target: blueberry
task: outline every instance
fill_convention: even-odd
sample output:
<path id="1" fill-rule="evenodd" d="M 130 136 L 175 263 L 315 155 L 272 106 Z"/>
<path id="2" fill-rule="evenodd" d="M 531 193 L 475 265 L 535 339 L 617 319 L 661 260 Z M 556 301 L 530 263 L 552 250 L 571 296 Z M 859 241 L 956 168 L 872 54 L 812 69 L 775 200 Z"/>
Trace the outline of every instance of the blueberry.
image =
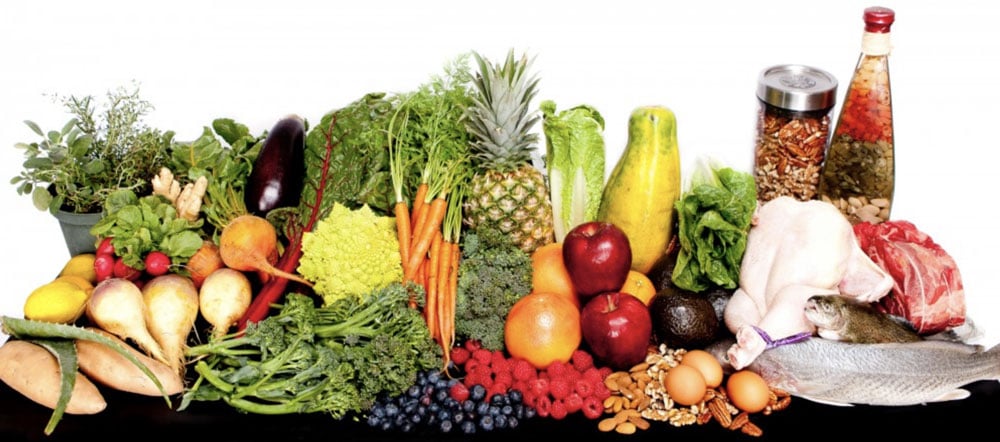
<path id="1" fill-rule="evenodd" d="M 451 410 L 455 410 L 460 409 L 461 403 L 448 395 L 442 403 L 443 407 Z"/>
<path id="2" fill-rule="evenodd" d="M 435 371 L 431 371 L 427 376 L 426 379 L 429 384 L 434 384 L 439 380 L 441 379 L 441 374 L 437 370 L 433 370 Z"/>
<path id="3" fill-rule="evenodd" d="M 475 401 L 481 401 L 485 397 L 487 390 L 482 384 L 476 384 L 470 389 L 469 398 Z"/>
<path id="4" fill-rule="evenodd" d="M 452 414 L 452 419 L 454 423 L 459 424 L 465 420 L 466 416 L 467 415 L 463 412 L 460 411 Z"/>
<path id="5" fill-rule="evenodd" d="M 509 405 L 503 405 L 500 409 L 500 413 L 504 415 L 508 416 L 512 415 L 514 411 L 514 407 L 513 406 L 508 404 Z"/>
<path id="6" fill-rule="evenodd" d="M 408 433 L 412 431 L 415 427 L 414 425 L 409 422 L 405 422 L 400 426 L 400 430 L 405 433 Z"/>
<path id="7" fill-rule="evenodd" d="M 495 428 L 500 429 L 506 428 L 508 424 L 508 420 L 507 416 L 501 414 L 494 417 L 494 424 Z"/>
<path id="8" fill-rule="evenodd" d="M 388 420 L 386 420 L 381 423 L 380 427 L 382 431 L 390 431 L 393 427 L 393 422 Z"/>
<path id="9" fill-rule="evenodd" d="M 479 416 L 487 415 L 489 411 L 489 404 L 485 402 L 478 402 L 475 411 Z"/>
<path id="10" fill-rule="evenodd" d="M 523 393 L 519 390 L 511 390 L 507 393 L 511 404 L 515 404 L 523 402 Z"/>
<path id="11" fill-rule="evenodd" d="M 480 417 L 479 426 L 482 430 L 487 431 L 492 431 L 494 428 L 494 418 L 489 415 L 484 415 Z"/>
<path id="12" fill-rule="evenodd" d="M 507 418 L 507 428 L 512 429 L 516 429 L 519 425 L 519 419 L 515 416 L 511 416 Z"/>
<path id="13" fill-rule="evenodd" d="M 377 427 L 381 424 L 382 420 L 377 416 L 373 413 L 368 416 L 367 420 L 367 424 L 372 427 Z"/>
<path id="14" fill-rule="evenodd" d="M 534 408 L 530 407 L 524 407 L 523 417 L 526 419 L 530 419 L 536 415 L 536 411 Z"/>
<path id="15" fill-rule="evenodd" d="M 439 430 L 443 433 L 448 433 L 452 430 L 453 426 L 453 422 L 449 420 L 442 420 L 439 425 Z"/>
<path id="16" fill-rule="evenodd" d="M 497 393 L 497 394 L 492 395 L 490 399 L 490 404 L 492 405 L 496 405 L 498 406 L 503 404 L 506 396 L 502 394 Z"/>
<path id="17" fill-rule="evenodd" d="M 476 431 L 476 426 L 474 422 L 470 420 L 468 420 L 461 423 L 461 429 L 464 434 L 474 434 Z"/>
<path id="18" fill-rule="evenodd" d="M 447 387 L 439 389 L 434 393 L 434 399 L 439 402 L 442 403 L 448 398 L 449 398 L 449 392 L 447 388 Z"/>
<path id="19" fill-rule="evenodd" d="M 406 395 L 410 397 L 415 398 L 419 397 L 421 390 L 420 386 L 416 385 L 412 385 L 406 390 Z"/>
<path id="20" fill-rule="evenodd" d="M 393 417 L 397 415 L 399 411 L 399 410 L 398 406 L 392 403 L 390 403 L 385 405 L 385 416 L 389 417 Z"/>
<path id="21" fill-rule="evenodd" d="M 462 402 L 461 407 L 462 411 L 469 413 L 473 412 L 474 411 L 476 407 L 476 403 L 475 401 L 470 399 L 466 399 L 466 400 Z"/>

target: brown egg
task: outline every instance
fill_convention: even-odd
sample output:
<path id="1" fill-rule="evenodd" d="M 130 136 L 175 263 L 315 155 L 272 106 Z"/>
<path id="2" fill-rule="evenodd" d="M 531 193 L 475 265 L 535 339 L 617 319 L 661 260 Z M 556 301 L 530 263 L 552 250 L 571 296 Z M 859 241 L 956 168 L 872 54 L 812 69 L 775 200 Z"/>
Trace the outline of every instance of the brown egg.
<path id="1" fill-rule="evenodd" d="M 762 377 L 754 372 L 745 369 L 736 372 L 730 375 L 726 385 L 726 391 L 729 398 L 734 405 L 741 410 L 751 413 L 762 411 L 768 404 L 770 400 L 770 391 L 769 387 Z"/>
<path id="2" fill-rule="evenodd" d="M 699 403 L 705 396 L 707 387 L 704 378 L 699 370 L 690 366 L 681 364 L 669 369 L 664 380 L 664 387 L 668 395 L 677 403 L 681 405 L 687 406 Z"/>
<path id="3" fill-rule="evenodd" d="M 680 364 L 691 366 L 699 370 L 705 380 L 707 387 L 712 388 L 718 387 L 722 383 L 723 375 L 723 370 L 721 365 L 715 357 L 710 353 L 704 350 L 695 349 L 686 352 L 682 357 Z"/>

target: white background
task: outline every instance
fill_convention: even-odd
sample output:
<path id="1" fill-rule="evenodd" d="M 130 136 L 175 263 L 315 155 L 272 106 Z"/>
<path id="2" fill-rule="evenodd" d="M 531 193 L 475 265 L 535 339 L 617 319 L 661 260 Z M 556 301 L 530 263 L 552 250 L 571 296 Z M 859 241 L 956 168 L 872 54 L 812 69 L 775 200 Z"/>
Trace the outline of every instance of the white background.
<path id="1" fill-rule="evenodd" d="M 216 117 L 231 117 L 260 133 L 286 114 L 295 112 L 313 121 L 371 91 L 401 92 L 417 87 L 458 54 L 474 50 L 496 61 L 510 48 L 537 56 L 535 70 L 541 78 L 539 99 L 553 99 L 561 109 L 584 103 L 595 106 L 606 118 L 607 168 L 609 173 L 625 145 L 626 121 L 634 107 L 650 104 L 669 106 L 677 114 L 684 175 L 698 156 L 712 156 L 739 169 L 750 171 L 756 106 L 754 93 L 758 74 L 765 67 L 788 63 L 806 64 L 826 70 L 839 79 L 838 103 L 842 98 L 859 53 L 864 7 L 878 5 L 892 7 L 898 15 L 892 29 L 893 52 L 890 59 L 895 119 L 897 186 L 893 218 L 910 220 L 940 243 L 958 262 L 965 285 L 968 314 L 987 334 L 980 340 L 993 343 L 1000 334 L 1000 303 L 995 284 L 998 245 L 996 198 L 998 75 L 1000 13 L 986 2 L 872 1 L 674 2 L 667 1 L 557 2 L 509 0 L 494 2 L 434 1 L 413 2 L 185 1 L 157 3 L 114 1 L 37 1 L 1 2 L 0 17 L 0 176 L 4 183 L 19 172 L 23 154 L 12 145 L 37 138 L 21 121 L 33 120 L 46 129 L 58 129 L 70 117 L 49 95 L 102 95 L 111 88 L 139 82 L 142 96 L 157 107 L 145 120 L 153 127 L 175 130 L 182 141 L 195 138 Z M 0 315 L 22 316 L 22 303 L 32 289 L 54 278 L 69 256 L 55 220 L 9 186 L 0 190 L 3 219 L 0 230 Z"/>

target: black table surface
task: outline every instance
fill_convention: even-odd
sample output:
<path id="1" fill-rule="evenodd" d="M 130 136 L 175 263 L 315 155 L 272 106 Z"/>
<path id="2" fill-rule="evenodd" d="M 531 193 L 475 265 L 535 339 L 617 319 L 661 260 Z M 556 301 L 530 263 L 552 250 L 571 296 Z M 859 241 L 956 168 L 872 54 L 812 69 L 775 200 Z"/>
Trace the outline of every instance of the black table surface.
<path id="1" fill-rule="evenodd" d="M 755 438 L 723 428 L 713 421 L 708 424 L 674 427 L 664 422 L 652 422 L 650 429 L 629 436 L 599 432 L 596 421 L 587 419 L 578 413 L 561 420 L 535 417 L 524 422 L 516 429 L 496 431 L 469 436 L 460 434 L 420 433 L 407 434 L 381 431 L 348 418 L 337 420 L 325 415 L 311 414 L 270 416 L 240 413 L 221 402 L 197 402 L 181 412 L 168 408 L 162 397 L 146 397 L 102 389 L 108 404 L 106 410 L 94 415 L 65 415 L 52 435 L 46 436 L 42 433 L 52 411 L 25 398 L 0 382 L 0 441 L 38 440 L 47 441 L 91 440 L 95 437 L 111 440 L 210 440 L 214 442 L 231 441 L 336 441 L 359 440 L 371 441 L 440 440 L 511 440 L 516 437 L 561 437 L 563 441 L 624 440 L 837 440 L 844 437 L 869 439 L 881 437 L 927 440 L 932 437 L 943 437 L 954 441 L 979 438 L 994 439 L 1000 419 L 1000 381 L 981 381 L 966 386 L 973 394 L 964 400 L 899 407 L 859 406 L 838 407 L 816 403 L 800 398 L 793 398 L 788 408 L 768 415 L 754 414 L 750 419 L 763 430 L 763 436 Z"/>

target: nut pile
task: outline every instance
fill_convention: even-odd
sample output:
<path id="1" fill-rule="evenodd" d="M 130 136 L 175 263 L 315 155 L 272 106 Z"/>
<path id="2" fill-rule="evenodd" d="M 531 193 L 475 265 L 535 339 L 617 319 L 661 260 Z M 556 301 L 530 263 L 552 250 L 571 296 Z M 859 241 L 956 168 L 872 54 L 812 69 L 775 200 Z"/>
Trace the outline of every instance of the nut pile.
<path id="1" fill-rule="evenodd" d="M 750 414 L 739 410 L 731 403 L 722 387 L 709 388 L 701 402 L 690 406 L 682 406 L 674 402 L 666 392 L 663 381 L 667 372 L 678 364 L 686 349 L 670 349 L 662 344 L 650 351 L 645 360 L 626 371 L 613 372 L 605 378 L 605 384 L 612 394 L 603 401 L 605 412 L 611 416 L 598 421 L 598 429 L 603 432 L 615 431 L 621 434 L 632 434 L 639 430 L 649 429 L 650 421 L 666 422 L 675 427 L 697 424 L 702 425 L 714 420 L 723 427 L 752 436 L 761 436 L 763 432 L 758 426 L 750 421 Z M 761 413 L 766 415 L 784 409 L 789 405 L 791 398 L 788 393 L 772 388 L 768 405 Z"/>
<path id="2" fill-rule="evenodd" d="M 809 114 L 782 115 L 775 112 L 762 110 L 758 120 L 758 133 L 756 144 L 754 173 L 757 185 L 758 201 L 765 202 L 780 196 L 791 196 L 803 201 L 813 199 L 816 194 L 828 139 L 830 120 L 827 114 L 815 118 Z"/>
<path id="3" fill-rule="evenodd" d="M 840 210 L 848 219 L 853 225 L 862 222 L 868 222 L 875 224 L 888 220 L 890 207 L 890 200 L 886 198 L 874 198 L 870 200 L 863 196 L 832 199 L 825 195 L 820 198 L 824 201 L 832 204 Z"/>

